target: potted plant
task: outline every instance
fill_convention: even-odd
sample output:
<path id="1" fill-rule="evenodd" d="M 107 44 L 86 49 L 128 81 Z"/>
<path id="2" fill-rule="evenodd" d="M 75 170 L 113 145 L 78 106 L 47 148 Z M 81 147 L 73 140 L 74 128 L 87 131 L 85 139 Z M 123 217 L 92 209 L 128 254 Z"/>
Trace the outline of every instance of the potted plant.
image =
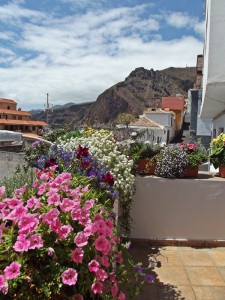
<path id="1" fill-rule="evenodd" d="M 210 160 L 214 167 L 214 168 L 218 168 L 219 166 L 219 175 L 224 178 L 225 178 L 225 134 L 223 133 L 221 133 L 221 134 L 212 140 L 210 146 L 211 149 Z"/>
<path id="2" fill-rule="evenodd" d="M 202 146 L 200 142 L 192 143 L 186 143 L 182 142 L 181 144 L 180 142 L 180 146 L 184 151 L 187 155 L 187 161 L 188 161 L 186 170 L 185 171 L 186 174 L 185 177 L 198 177 L 199 165 L 207 161 L 207 156 L 205 148 Z"/>
<path id="3" fill-rule="evenodd" d="M 137 171 L 139 174 L 146 175 L 153 175 L 155 170 L 156 162 L 156 157 L 157 155 L 160 151 L 161 147 L 158 145 L 153 145 L 148 141 L 144 142 L 137 142 L 132 144 L 130 150 L 130 155 L 134 161 L 136 165 Z"/>
<path id="4" fill-rule="evenodd" d="M 157 156 L 157 161 L 156 165 L 155 174 L 160 177 L 168 178 L 172 179 L 177 178 L 183 178 L 185 175 L 185 171 L 187 167 L 188 163 L 187 155 L 185 151 L 180 146 L 176 145 L 168 145 L 163 148 Z"/>

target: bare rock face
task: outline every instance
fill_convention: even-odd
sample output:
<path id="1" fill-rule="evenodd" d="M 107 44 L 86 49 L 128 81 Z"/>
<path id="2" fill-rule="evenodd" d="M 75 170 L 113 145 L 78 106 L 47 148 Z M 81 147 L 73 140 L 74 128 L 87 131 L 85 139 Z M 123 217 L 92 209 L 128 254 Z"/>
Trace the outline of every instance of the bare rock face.
<path id="1" fill-rule="evenodd" d="M 100 95 L 92 106 L 88 117 L 94 122 L 105 123 L 113 122 L 119 114 L 124 112 L 133 114 L 136 116 L 142 113 L 146 107 L 153 107 L 151 108 L 161 107 L 161 98 L 165 96 L 175 96 L 176 94 L 180 94 L 186 97 L 188 89 L 192 88 L 195 80 L 196 72 L 194 67 L 190 68 L 171 68 L 160 71 L 148 70 L 141 67 L 134 70 L 130 74 L 123 82 L 120 82 L 108 89 Z"/>
<path id="2" fill-rule="evenodd" d="M 68 108 L 65 104 L 62 108 L 55 110 L 49 114 L 48 119 L 50 126 L 53 128 L 61 127 L 65 124 L 69 124 L 73 126 L 80 124 L 91 124 L 98 123 L 102 124 L 113 123 L 120 113 L 129 113 L 137 116 L 142 113 L 146 107 L 153 107 L 151 108 L 161 107 L 161 98 L 165 96 L 175 96 L 176 94 L 180 94 L 186 97 L 188 89 L 192 88 L 196 77 L 196 70 L 194 67 L 178 68 L 170 68 L 160 71 L 148 70 L 141 67 L 131 72 L 129 76 L 125 80 L 114 85 L 100 94 L 95 102 L 71 105 Z M 33 114 L 33 118 L 46 121 L 46 115 L 44 112 Z"/>

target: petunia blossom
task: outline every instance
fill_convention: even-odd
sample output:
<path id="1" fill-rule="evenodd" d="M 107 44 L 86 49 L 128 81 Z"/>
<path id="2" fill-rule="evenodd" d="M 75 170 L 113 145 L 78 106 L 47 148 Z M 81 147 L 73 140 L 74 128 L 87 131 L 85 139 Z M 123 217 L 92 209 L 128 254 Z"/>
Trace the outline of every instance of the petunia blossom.
<path id="1" fill-rule="evenodd" d="M 8 279 L 13 279 L 17 277 L 20 273 L 20 269 L 21 265 L 17 262 L 12 262 L 11 264 L 4 269 L 4 274 L 7 280 Z"/>
<path id="2" fill-rule="evenodd" d="M 62 278 L 62 282 L 67 285 L 75 285 L 77 281 L 78 275 L 76 270 L 71 268 L 69 268 L 63 272 L 61 276 Z"/>

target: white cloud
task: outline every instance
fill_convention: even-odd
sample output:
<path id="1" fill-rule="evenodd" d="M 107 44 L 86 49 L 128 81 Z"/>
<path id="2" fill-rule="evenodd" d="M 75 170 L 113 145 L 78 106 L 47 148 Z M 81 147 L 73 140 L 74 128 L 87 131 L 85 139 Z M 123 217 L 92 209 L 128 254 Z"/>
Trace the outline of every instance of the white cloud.
<path id="1" fill-rule="evenodd" d="M 140 67 L 160 69 L 172 66 L 176 67 L 193 66 L 196 60 L 196 55 L 202 52 L 202 43 L 197 39 L 191 36 L 169 41 L 163 41 L 160 32 L 160 19 L 150 15 L 149 18 L 144 19 L 139 16 L 146 8 L 142 5 L 134 7 L 126 7 L 104 10 L 90 11 L 82 15 L 76 14 L 59 18 L 44 13 L 26 9 L 16 4 L 12 4 L 5 7 L 0 7 L 0 18 L 5 11 L 7 20 L 13 21 L 12 17 L 18 8 L 17 19 L 20 25 L 19 32 L 14 39 L 14 51 L 2 46 L 4 61 L 10 64 L 8 68 L 0 68 L 1 83 L 0 88 L 0 97 L 15 99 L 23 109 L 30 109 L 36 107 L 43 108 L 47 93 L 49 93 L 51 104 L 62 104 L 68 102 L 80 102 L 95 101 L 98 95 L 117 82 L 124 80 L 134 68 Z M 6 37 L 3 30 L 2 38 Z M 21 21 L 26 15 L 26 21 Z M 3 59 L 0 54 L 0 64 Z M 15 54 L 18 49 L 20 54 Z M 195 27 L 196 32 L 200 29 Z"/>
<path id="2" fill-rule="evenodd" d="M 205 22 L 201 22 L 195 17 L 194 17 L 182 12 L 173 12 L 166 17 L 167 23 L 171 26 L 173 26 L 177 28 L 183 28 L 185 27 L 195 29 L 193 30 L 201 36 L 205 35 L 204 34 L 204 30 Z"/>

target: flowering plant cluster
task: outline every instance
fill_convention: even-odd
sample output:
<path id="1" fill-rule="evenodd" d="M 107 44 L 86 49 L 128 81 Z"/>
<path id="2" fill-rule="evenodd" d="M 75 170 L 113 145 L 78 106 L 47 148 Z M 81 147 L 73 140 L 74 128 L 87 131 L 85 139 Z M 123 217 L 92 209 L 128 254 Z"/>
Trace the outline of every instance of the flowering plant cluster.
<path id="1" fill-rule="evenodd" d="M 0 293 L 8 294 L 10 299 L 51 300 L 75 299 L 79 300 L 100 297 L 104 299 L 115 299 L 122 300 L 126 299 L 125 294 L 118 287 L 124 272 L 123 255 L 120 240 L 116 232 L 115 220 L 111 211 L 106 209 L 97 199 L 92 197 L 93 193 L 92 188 L 87 186 L 81 187 L 73 182 L 77 182 L 69 172 L 58 173 L 57 166 L 53 164 L 46 169 L 37 173 L 37 179 L 31 188 L 24 186 L 16 190 L 12 197 L 4 198 L 5 186 L 0 187 Z"/>
<path id="2" fill-rule="evenodd" d="M 212 140 L 210 145 L 211 149 L 210 160 L 213 164 L 215 168 L 217 168 L 221 165 L 225 166 L 225 134 L 223 133 L 221 133 L 221 134 Z"/>
<path id="3" fill-rule="evenodd" d="M 57 166 L 56 171 L 60 172 L 67 171 L 74 175 L 85 175 L 89 179 L 89 183 L 95 188 L 102 190 L 102 195 L 100 198 L 104 204 L 107 199 L 111 199 L 111 208 L 118 194 L 114 186 L 114 178 L 110 171 L 110 167 L 104 167 L 99 164 L 98 160 L 91 155 L 88 147 L 79 145 L 73 152 L 63 150 L 61 146 L 54 145 L 50 147 L 49 151 L 41 155 L 37 160 L 35 164 L 36 167 L 41 170 L 45 170 L 52 166 Z"/>
<path id="4" fill-rule="evenodd" d="M 122 214 L 120 218 L 121 228 L 128 232 L 130 227 L 129 214 L 132 199 L 134 182 L 134 175 L 132 174 L 133 164 L 133 160 L 129 158 L 129 157 L 124 150 L 117 141 L 111 131 L 103 130 L 95 130 L 90 128 L 83 132 L 82 137 L 65 139 L 65 136 L 59 139 L 56 144 L 64 149 L 62 150 L 69 152 L 73 152 L 80 145 L 83 147 L 88 147 L 91 155 L 96 158 L 101 166 L 109 168 L 112 175 L 114 179 L 114 188 L 118 191 L 120 200 L 120 204 L 122 209 Z"/>
<path id="5" fill-rule="evenodd" d="M 187 167 L 188 163 L 187 153 L 179 146 L 167 145 L 169 146 L 165 146 L 157 156 L 157 161 L 156 165 L 155 174 L 160 177 L 169 178 L 173 179 L 174 178 L 183 178 L 185 175 L 185 171 Z"/>
<path id="6" fill-rule="evenodd" d="M 198 167 L 201 163 L 206 162 L 208 155 L 207 157 L 206 151 L 203 146 L 199 143 L 187 143 L 181 142 L 180 145 L 181 148 L 186 152 L 187 156 L 188 164 L 187 166 L 192 169 L 194 169 Z"/>

